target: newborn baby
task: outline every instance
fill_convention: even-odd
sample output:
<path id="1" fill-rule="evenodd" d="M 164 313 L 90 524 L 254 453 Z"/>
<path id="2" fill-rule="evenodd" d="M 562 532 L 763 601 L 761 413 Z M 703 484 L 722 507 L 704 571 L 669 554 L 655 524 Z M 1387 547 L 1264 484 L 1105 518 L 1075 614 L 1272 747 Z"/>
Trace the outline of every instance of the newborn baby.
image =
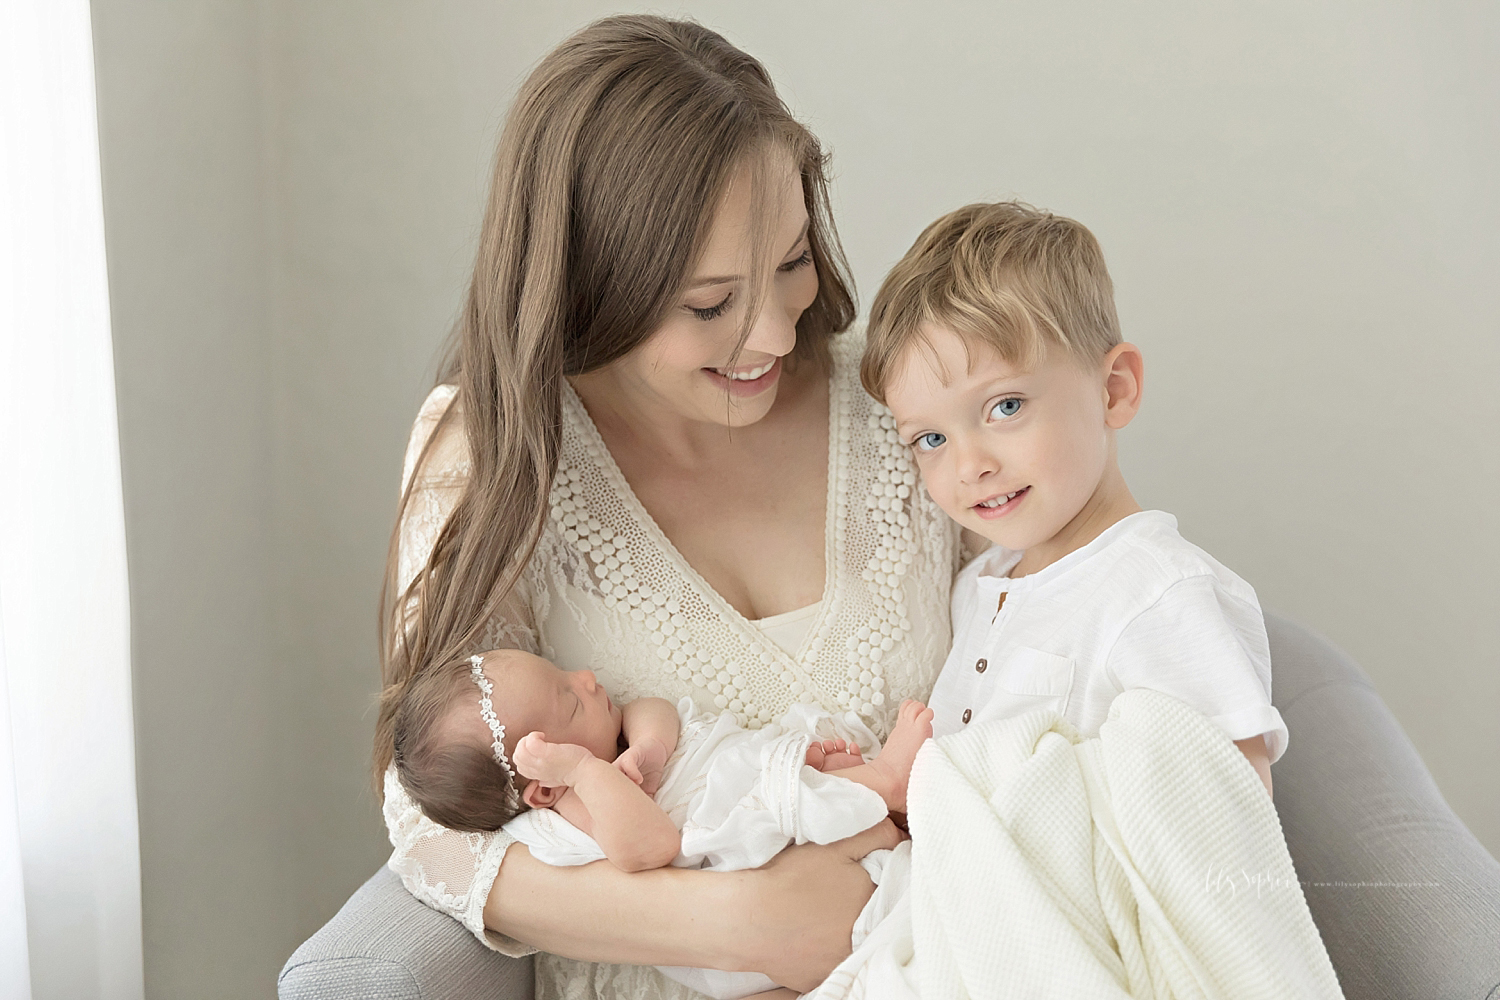
<path id="1" fill-rule="evenodd" d="M 572 866 L 606 858 L 626 871 L 673 865 L 728 870 L 759 867 L 790 843 L 830 843 L 870 828 L 893 811 L 904 812 L 907 784 L 916 752 L 932 732 L 932 712 L 916 701 L 903 702 L 896 726 L 878 756 L 865 761 L 861 748 L 876 749 L 876 737 L 852 715 L 838 718 L 809 705 L 795 705 L 778 723 L 753 731 L 742 729 L 731 714 L 698 714 L 689 698 L 675 707 L 663 699 L 645 697 L 617 707 L 588 670 L 566 671 L 537 656 L 515 650 L 495 650 L 413 682 L 397 714 L 397 767 L 401 780 L 431 819 L 456 829 L 487 830 L 502 826 L 546 863 Z M 764 975 L 666 968 L 665 973 L 708 995 L 731 999 L 774 987 Z M 879 885 L 882 859 L 872 855 L 864 865 Z M 856 932 L 879 916 L 862 914 Z"/>

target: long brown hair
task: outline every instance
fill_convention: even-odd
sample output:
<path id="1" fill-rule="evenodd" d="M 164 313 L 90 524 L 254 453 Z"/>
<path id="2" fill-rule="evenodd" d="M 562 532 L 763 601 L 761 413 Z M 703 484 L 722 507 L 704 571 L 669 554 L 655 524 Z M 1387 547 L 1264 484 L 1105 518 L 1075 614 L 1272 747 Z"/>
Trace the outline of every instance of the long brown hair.
<path id="1" fill-rule="evenodd" d="M 404 493 L 387 562 L 380 617 L 383 682 L 373 757 L 376 784 L 399 750 L 395 713 L 406 686 L 419 672 L 477 651 L 486 623 L 517 582 L 543 530 L 560 447 L 562 380 L 612 363 L 637 347 L 663 322 L 695 265 L 719 202 L 736 168 L 765 172 L 768 151 L 787 152 L 800 172 L 810 224 L 808 238 L 820 281 L 817 297 L 797 323 L 796 359 L 825 360 L 829 339 L 855 317 L 848 273 L 828 208 L 825 156 L 811 133 L 792 118 L 760 63 L 700 24 L 651 16 L 616 16 L 597 21 L 570 37 L 543 59 L 523 85 L 502 131 L 472 279 L 439 382 L 457 383 L 457 397 L 429 439 L 428 449 L 460 410 L 472 472 L 424 567 L 404 591 L 397 580 L 398 535 L 412 487 Z"/>

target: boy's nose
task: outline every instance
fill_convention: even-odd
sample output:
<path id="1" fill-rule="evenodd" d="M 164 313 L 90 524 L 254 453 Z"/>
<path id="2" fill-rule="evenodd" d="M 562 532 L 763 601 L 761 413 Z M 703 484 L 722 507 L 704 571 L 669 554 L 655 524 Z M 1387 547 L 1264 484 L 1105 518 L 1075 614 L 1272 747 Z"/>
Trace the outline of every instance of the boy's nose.
<path id="1" fill-rule="evenodd" d="M 968 444 L 958 444 L 956 460 L 956 470 L 961 480 L 967 483 L 976 483 L 986 476 L 999 470 L 999 462 L 986 449 Z"/>
<path id="2" fill-rule="evenodd" d="M 585 669 L 578 672 L 586 690 L 592 693 L 597 688 L 597 680 L 595 674 L 590 670 Z"/>

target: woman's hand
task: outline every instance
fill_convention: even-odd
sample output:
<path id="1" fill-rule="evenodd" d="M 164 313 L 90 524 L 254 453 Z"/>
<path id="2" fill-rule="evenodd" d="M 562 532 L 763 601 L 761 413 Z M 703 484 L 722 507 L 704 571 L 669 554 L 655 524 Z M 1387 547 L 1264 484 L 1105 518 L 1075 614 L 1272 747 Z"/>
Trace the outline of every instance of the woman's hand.
<path id="1" fill-rule="evenodd" d="M 764 973 L 779 983 L 805 993 L 814 988 L 851 952 L 852 925 L 875 888 L 858 861 L 871 851 L 895 848 L 904 837 L 889 819 L 869 830 L 827 846 L 809 844 L 787 848 L 756 872 L 745 873 L 752 877 L 740 916 L 747 949 L 747 967 Z"/>

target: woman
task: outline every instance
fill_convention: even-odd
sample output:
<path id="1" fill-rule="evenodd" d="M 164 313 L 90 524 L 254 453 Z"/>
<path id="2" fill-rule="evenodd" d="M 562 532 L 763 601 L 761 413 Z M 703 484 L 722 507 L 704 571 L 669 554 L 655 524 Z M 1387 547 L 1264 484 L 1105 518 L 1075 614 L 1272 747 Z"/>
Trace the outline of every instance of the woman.
<path id="1" fill-rule="evenodd" d="M 856 714 L 883 736 L 902 697 L 926 695 L 948 646 L 947 592 L 958 557 L 957 533 L 916 487 L 914 471 L 882 412 L 858 387 L 859 337 L 842 334 L 855 312 L 827 205 L 823 158 L 815 139 L 790 117 L 758 62 L 695 23 L 620 16 L 588 26 L 544 59 L 521 90 L 502 135 L 472 284 L 445 376 L 423 406 L 407 457 L 406 489 L 388 571 L 384 694 L 375 750 L 398 872 L 418 897 L 461 920 L 488 945 L 514 955 L 537 949 L 541 996 L 684 996 L 646 963 L 759 970 L 795 988 L 811 988 L 849 949 L 849 926 L 872 889 L 854 859 L 897 838 L 889 824 L 837 846 L 792 848 L 759 872 L 720 874 L 671 869 L 628 875 L 598 864 L 568 870 L 542 865 L 502 835 L 445 831 L 416 811 L 390 766 L 399 749 L 391 713 L 406 680 L 429 665 L 500 644 L 529 648 L 572 668 L 592 668 L 615 699 L 692 696 L 703 709 L 728 709 L 756 727 L 801 700 Z"/>

